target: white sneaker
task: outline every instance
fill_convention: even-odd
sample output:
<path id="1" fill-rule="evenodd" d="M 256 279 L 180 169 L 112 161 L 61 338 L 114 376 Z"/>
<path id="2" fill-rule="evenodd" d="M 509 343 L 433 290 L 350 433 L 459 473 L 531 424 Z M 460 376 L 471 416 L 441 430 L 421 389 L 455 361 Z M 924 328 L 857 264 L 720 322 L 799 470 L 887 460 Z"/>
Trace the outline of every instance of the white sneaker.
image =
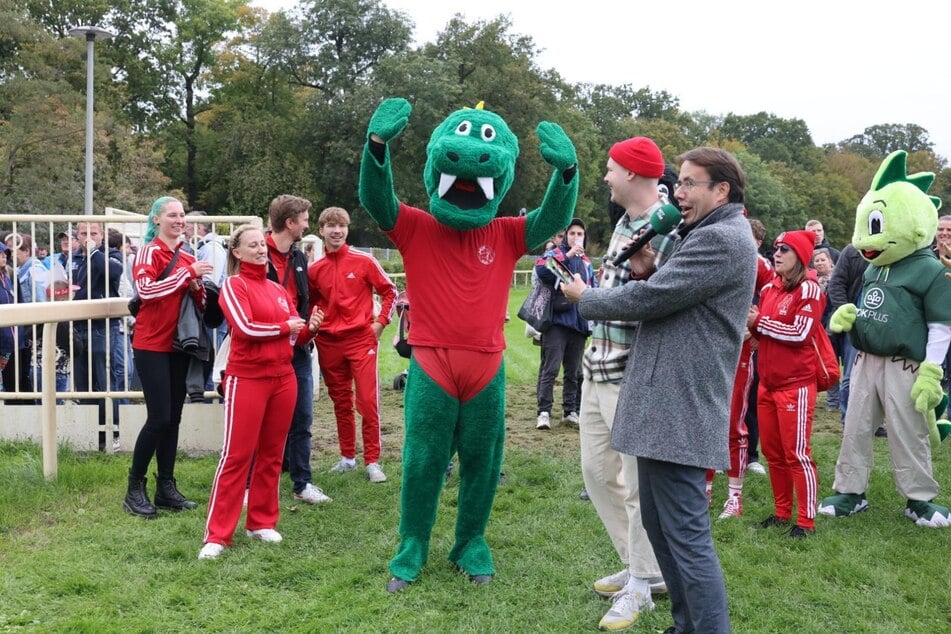
<path id="1" fill-rule="evenodd" d="M 333 473 L 342 474 L 356 469 L 356 461 L 351 459 L 341 458 L 341 460 L 332 467 L 329 472 Z"/>
<path id="2" fill-rule="evenodd" d="M 614 594 L 614 602 L 611 608 L 604 616 L 599 623 L 599 629 L 603 631 L 617 631 L 629 628 L 635 624 L 641 612 L 649 611 L 654 609 L 654 604 L 649 594 L 645 595 L 626 589 Z"/>
<path id="3" fill-rule="evenodd" d="M 217 543 L 213 543 L 209 542 L 204 544 L 198 555 L 198 560 L 215 559 L 225 550 L 225 546 Z"/>
<path id="4" fill-rule="evenodd" d="M 577 427 L 579 424 L 579 414 L 573 411 L 564 416 L 563 421 L 573 426 Z"/>
<path id="5" fill-rule="evenodd" d="M 537 417 L 536 430 L 551 430 L 550 416 L 549 412 L 540 412 Z"/>
<path id="6" fill-rule="evenodd" d="M 717 517 L 721 520 L 733 517 L 738 517 L 742 515 L 742 497 L 738 495 L 730 495 L 724 503 L 723 510 Z"/>
<path id="7" fill-rule="evenodd" d="M 249 530 L 245 531 L 248 537 L 261 540 L 262 542 L 273 543 L 279 543 L 283 539 L 280 533 L 273 529 L 265 528 L 265 529 Z"/>
<path id="8" fill-rule="evenodd" d="M 629 569 L 625 568 L 617 573 L 604 577 L 594 582 L 594 588 L 595 592 L 604 597 L 610 597 L 623 590 L 629 578 Z"/>
<path id="9" fill-rule="evenodd" d="M 381 483 L 387 481 L 387 477 L 377 462 L 366 465 L 366 473 L 369 480 L 374 483 Z"/>
<path id="10" fill-rule="evenodd" d="M 758 461 L 754 461 L 749 463 L 747 467 L 747 472 L 751 472 L 760 475 L 766 475 L 766 470 L 762 464 Z"/>
<path id="11" fill-rule="evenodd" d="M 307 483 L 301 492 L 293 494 L 294 498 L 308 504 L 314 504 L 327 503 L 333 500 L 328 496 L 319 488 L 314 486 L 310 483 Z"/>

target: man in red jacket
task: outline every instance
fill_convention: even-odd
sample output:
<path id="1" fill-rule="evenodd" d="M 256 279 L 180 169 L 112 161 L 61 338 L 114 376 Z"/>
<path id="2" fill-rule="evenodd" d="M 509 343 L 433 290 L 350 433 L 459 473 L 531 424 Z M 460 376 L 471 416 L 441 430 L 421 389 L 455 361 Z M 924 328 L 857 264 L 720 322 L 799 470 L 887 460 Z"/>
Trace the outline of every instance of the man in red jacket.
<path id="1" fill-rule="evenodd" d="M 340 207 L 329 207 L 321 212 L 318 220 L 319 233 L 325 244 L 325 256 L 311 265 L 308 270 L 308 282 L 311 305 L 320 307 L 325 316 L 316 338 L 319 366 L 334 405 L 341 459 L 330 471 L 340 474 L 355 469 L 356 439 L 353 386 L 356 385 L 356 408 L 362 419 L 362 434 L 367 477 L 373 482 L 385 482 L 387 478 L 379 465 L 380 441 L 379 400 L 377 352 L 379 337 L 392 315 L 397 289 L 377 260 L 370 255 L 350 248 L 346 243 L 350 220 L 348 212 Z M 380 316 L 374 317 L 373 292 L 381 297 Z"/>

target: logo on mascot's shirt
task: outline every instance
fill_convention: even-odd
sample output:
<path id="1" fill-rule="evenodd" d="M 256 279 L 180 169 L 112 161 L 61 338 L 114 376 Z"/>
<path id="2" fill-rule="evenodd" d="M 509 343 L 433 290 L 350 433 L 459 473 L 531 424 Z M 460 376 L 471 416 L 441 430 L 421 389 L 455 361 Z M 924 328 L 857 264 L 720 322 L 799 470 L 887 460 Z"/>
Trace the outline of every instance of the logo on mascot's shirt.
<path id="1" fill-rule="evenodd" d="M 280 306 L 282 310 L 289 313 L 290 312 L 289 307 L 287 301 L 285 297 L 279 297 L 277 300 L 278 305 Z"/>
<path id="2" fill-rule="evenodd" d="M 857 310 L 857 317 L 864 319 L 875 321 L 885 324 L 889 322 L 889 314 L 875 310 L 882 307 L 885 302 L 885 293 L 881 288 L 873 287 L 868 290 L 862 298 L 862 302 L 863 306 Z"/>
<path id="3" fill-rule="evenodd" d="M 484 265 L 489 265 L 493 263 L 495 258 L 495 251 L 491 246 L 483 245 L 477 249 L 477 256 L 480 263 Z"/>
<path id="4" fill-rule="evenodd" d="M 871 288 L 866 294 L 864 298 L 864 307 L 874 310 L 880 308 L 884 302 L 884 294 L 882 290 L 878 288 Z"/>

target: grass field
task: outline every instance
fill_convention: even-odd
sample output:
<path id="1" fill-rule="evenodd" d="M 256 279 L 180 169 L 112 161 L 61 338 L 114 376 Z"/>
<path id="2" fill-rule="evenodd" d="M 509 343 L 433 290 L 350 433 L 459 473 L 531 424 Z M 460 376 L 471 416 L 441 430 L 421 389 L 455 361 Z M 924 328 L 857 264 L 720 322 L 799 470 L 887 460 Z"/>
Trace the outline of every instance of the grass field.
<path id="1" fill-rule="evenodd" d="M 295 506 L 286 482 L 282 489 L 281 545 L 253 543 L 240 532 L 233 547 L 217 561 L 198 561 L 205 509 L 217 456 L 181 457 L 177 474 L 180 488 L 202 504 L 196 513 L 161 513 L 158 521 L 144 522 L 121 512 L 129 455 L 80 454 L 61 449 L 58 481 L 45 483 L 38 446 L 0 443 L 0 632 L 481 632 L 592 632 L 609 604 L 591 591 L 590 582 L 621 567 L 591 505 L 577 498 L 582 486 L 575 430 L 561 425 L 546 433 L 534 431 L 534 380 L 538 351 L 522 335 L 523 324 L 513 317 L 523 293 L 513 293 L 506 362 L 509 375 L 505 484 L 500 488 L 487 535 L 499 568 L 495 582 L 476 588 L 455 572 L 446 558 L 451 542 L 458 481 L 451 477 L 444 492 L 428 564 L 419 582 L 397 596 L 385 593 L 386 564 L 397 543 L 402 403 L 387 383 L 406 363 L 383 346 L 381 368 L 386 484 L 370 484 L 359 471 L 336 477 L 326 473 L 337 457 L 330 402 L 325 395 L 315 403 L 314 479 L 335 501 L 320 507 Z M 815 537 L 792 541 L 777 531 L 753 530 L 753 525 L 772 511 L 767 478 L 748 476 L 743 517 L 714 524 L 714 538 L 723 564 L 735 632 L 780 633 L 951 632 L 951 580 L 948 569 L 951 530 L 920 529 L 901 515 L 904 503 L 893 487 L 885 441 L 876 440 L 876 465 L 869 492 L 870 510 L 844 521 L 820 517 Z M 830 491 L 840 434 L 837 418 L 819 405 L 814 442 L 822 495 Z M 669 602 L 661 597 L 654 612 L 644 615 L 633 631 L 660 632 L 670 624 Z M 951 480 L 951 447 L 944 446 L 935 457 L 936 478 L 945 485 Z M 716 507 L 725 495 L 725 477 L 716 478 Z"/>

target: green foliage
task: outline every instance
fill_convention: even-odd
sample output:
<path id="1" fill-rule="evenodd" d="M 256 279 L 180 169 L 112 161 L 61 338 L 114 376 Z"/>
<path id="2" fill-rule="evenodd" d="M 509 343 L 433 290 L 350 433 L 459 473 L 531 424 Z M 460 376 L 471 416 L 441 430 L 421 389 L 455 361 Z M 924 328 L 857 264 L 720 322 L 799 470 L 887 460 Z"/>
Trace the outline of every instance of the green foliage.
<path id="1" fill-rule="evenodd" d="M 862 134 L 856 135 L 838 144 L 871 160 L 880 161 L 893 151 L 904 150 L 910 153 L 921 151 L 933 152 L 933 144 L 930 140 L 927 130 L 915 124 L 881 124 L 866 127 Z"/>
<path id="2" fill-rule="evenodd" d="M 748 207 L 773 230 L 796 227 L 812 216 L 823 221 L 832 245 L 840 248 L 850 238 L 854 209 L 882 157 L 895 148 L 908 150 L 910 170 L 935 172 L 934 195 L 951 200 L 951 174 L 945 158 L 935 154 L 926 130 L 912 123 L 875 125 L 835 145 L 817 148 L 804 121 L 764 112 L 748 115 L 681 111 L 678 96 L 646 86 L 570 84 L 553 69 L 539 67 L 539 51 L 531 37 L 514 32 L 509 17 L 470 21 L 456 14 L 432 42 L 411 46 L 412 19 L 377 0 L 306 0 L 272 15 L 241 0 L 0 0 L 0 209 L 11 211 L 71 211 L 81 206 L 85 75 L 83 42 L 66 36 L 72 24 L 99 24 L 117 35 L 96 47 L 96 204 L 135 208 L 173 187 L 185 190 L 190 205 L 214 213 L 261 213 L 272 196 L 287 192 L 308 197 L 317 208 L 336 204 L 352 211 L 351 237 L 358 243 L 383 245 L 388 241 L 366 214 L 358 210 L 357 177 L 367 121 L 382 98 L 405 96 L 415 109 L 407 130 L 391 144 L 395 186 L 400 200 L 425 209 L 428 201 L 422 179 L 423 159 L 431 131 L 452 111 L 484 100 L 488 109 L 500 113 L 521 142 L 516 179 L 500 214 L 534 208 L 542 199 L 552 171 L 539 154 L 535 128 L 541 120 L 562 125 L 578 151 L 580 187 L 576 216 L 585 219 L 591 243 L 604 243 L 611 231 L 602 179 L 607 150 L 615 141 L 635 135 L 654 137 L 668 161 L 694 146 L 711 145 L 737 152 L 748 173 Z"/>

